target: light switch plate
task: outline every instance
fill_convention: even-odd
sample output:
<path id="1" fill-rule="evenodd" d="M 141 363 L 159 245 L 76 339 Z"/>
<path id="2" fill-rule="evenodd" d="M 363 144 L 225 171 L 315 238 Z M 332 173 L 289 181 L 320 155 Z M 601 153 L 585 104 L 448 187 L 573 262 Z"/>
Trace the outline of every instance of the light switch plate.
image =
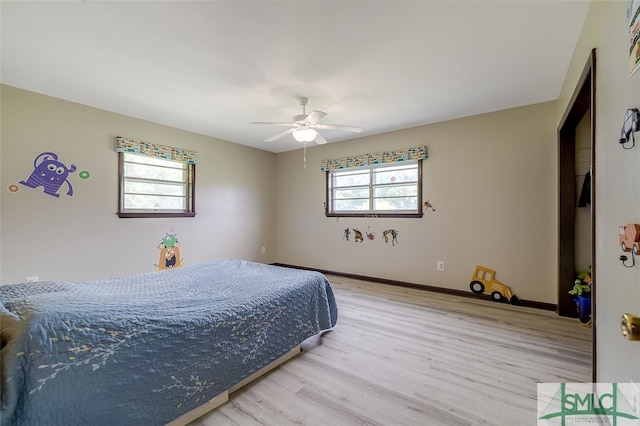
<path id="1" fill-rule="evenodd" d="M 631 380 L 630 381 L 632 395 L 631 396 L 630 404 L 636 416 L 640 417 L 640 384 L 636 383 Z"/>

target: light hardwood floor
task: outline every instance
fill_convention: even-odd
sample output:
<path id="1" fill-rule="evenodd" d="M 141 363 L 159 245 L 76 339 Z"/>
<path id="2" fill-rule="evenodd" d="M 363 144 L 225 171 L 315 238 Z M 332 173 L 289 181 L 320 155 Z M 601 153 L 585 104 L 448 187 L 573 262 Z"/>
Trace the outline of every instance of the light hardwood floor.
<path id="1" fill-rule="evenodd" d="M 559 318 L 555 313 L 483 300 L 446 295 L 385 285 L 328 275 L 336 295 L 339 310 L 337 326 L 332 331 L 305 341 L 301 354 L 260 379 L 232 394 L 229 402 L 192 423 L 193 426 L 248 425 L 488 425 L 504 426 L 536 424 L 536 382 L 591 382 L 591 331 L 574 319 Z"/>

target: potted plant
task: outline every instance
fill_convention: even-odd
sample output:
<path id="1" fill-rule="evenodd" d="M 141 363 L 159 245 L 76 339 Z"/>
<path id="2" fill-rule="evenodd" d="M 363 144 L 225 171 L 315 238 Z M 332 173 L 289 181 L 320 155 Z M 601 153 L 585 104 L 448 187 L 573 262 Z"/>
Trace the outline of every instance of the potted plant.
<path id="1" fill-rule="evenodd" d="M 574 288 L 568 292 L 573 296 L 576 305 L 579 319 L 581 323 L 586 325 L 590 324 L 591 316 L 591 277 L 589 272 L 582 272 L 577 275 L 577 277 L 574 283 Z"/>

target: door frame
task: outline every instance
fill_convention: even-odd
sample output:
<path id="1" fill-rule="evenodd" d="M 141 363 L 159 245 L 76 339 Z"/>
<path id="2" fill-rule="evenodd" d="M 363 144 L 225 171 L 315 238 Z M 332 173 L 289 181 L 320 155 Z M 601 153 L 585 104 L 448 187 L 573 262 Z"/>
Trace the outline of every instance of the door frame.
<path id="1" fill-rule="evenodd" d="M 575 167 L 576 127 L 588 111 L 590 113 L 591 163 L 591 198 L 590 202 L 591 216 L 591 284 L 592 368 L 592 382 L 596 381 L 596 307 L 597 295 L 595 250 L 596 246 L 596 190 L 596 146 L 595 142 L 596 132 L 596 49 L 592 49 L 589 57 L 559 125 L 557 138 L 558 144 L 558 254 L 557 313 L 562 316 L 576 317 L 576 306 L 568 292 L 572 289 L 575 278 L 575 227 L 576 199 Z"/>

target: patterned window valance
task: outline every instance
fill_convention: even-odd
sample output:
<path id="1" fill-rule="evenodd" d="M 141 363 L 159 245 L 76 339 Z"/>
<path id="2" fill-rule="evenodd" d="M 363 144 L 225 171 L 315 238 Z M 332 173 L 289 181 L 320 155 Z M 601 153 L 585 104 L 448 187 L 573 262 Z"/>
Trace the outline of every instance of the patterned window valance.
<path id="1" fill-rule="evenodd" d="M 155 144 L 143 141 L 134 140 L 118 136 L 116 139 L 116 152 L 124 152 L 142 154 L 153 157 L 177 161 L 181 161 L 192 164 L 197 164 L 197 152 L 195 151 L 179 148 Z"/>
<path id="2" fill-rule="evenodd" d="M 426 145 L 417 147 L 376 153 L 366 154 L 335 159 L 331 159 L 323 160 L 321 166 L 321 171 L 330 171 L 339 169 L 378 164 L 392 163 L 404 161 L 419 160 L 428 158 Z"/>

